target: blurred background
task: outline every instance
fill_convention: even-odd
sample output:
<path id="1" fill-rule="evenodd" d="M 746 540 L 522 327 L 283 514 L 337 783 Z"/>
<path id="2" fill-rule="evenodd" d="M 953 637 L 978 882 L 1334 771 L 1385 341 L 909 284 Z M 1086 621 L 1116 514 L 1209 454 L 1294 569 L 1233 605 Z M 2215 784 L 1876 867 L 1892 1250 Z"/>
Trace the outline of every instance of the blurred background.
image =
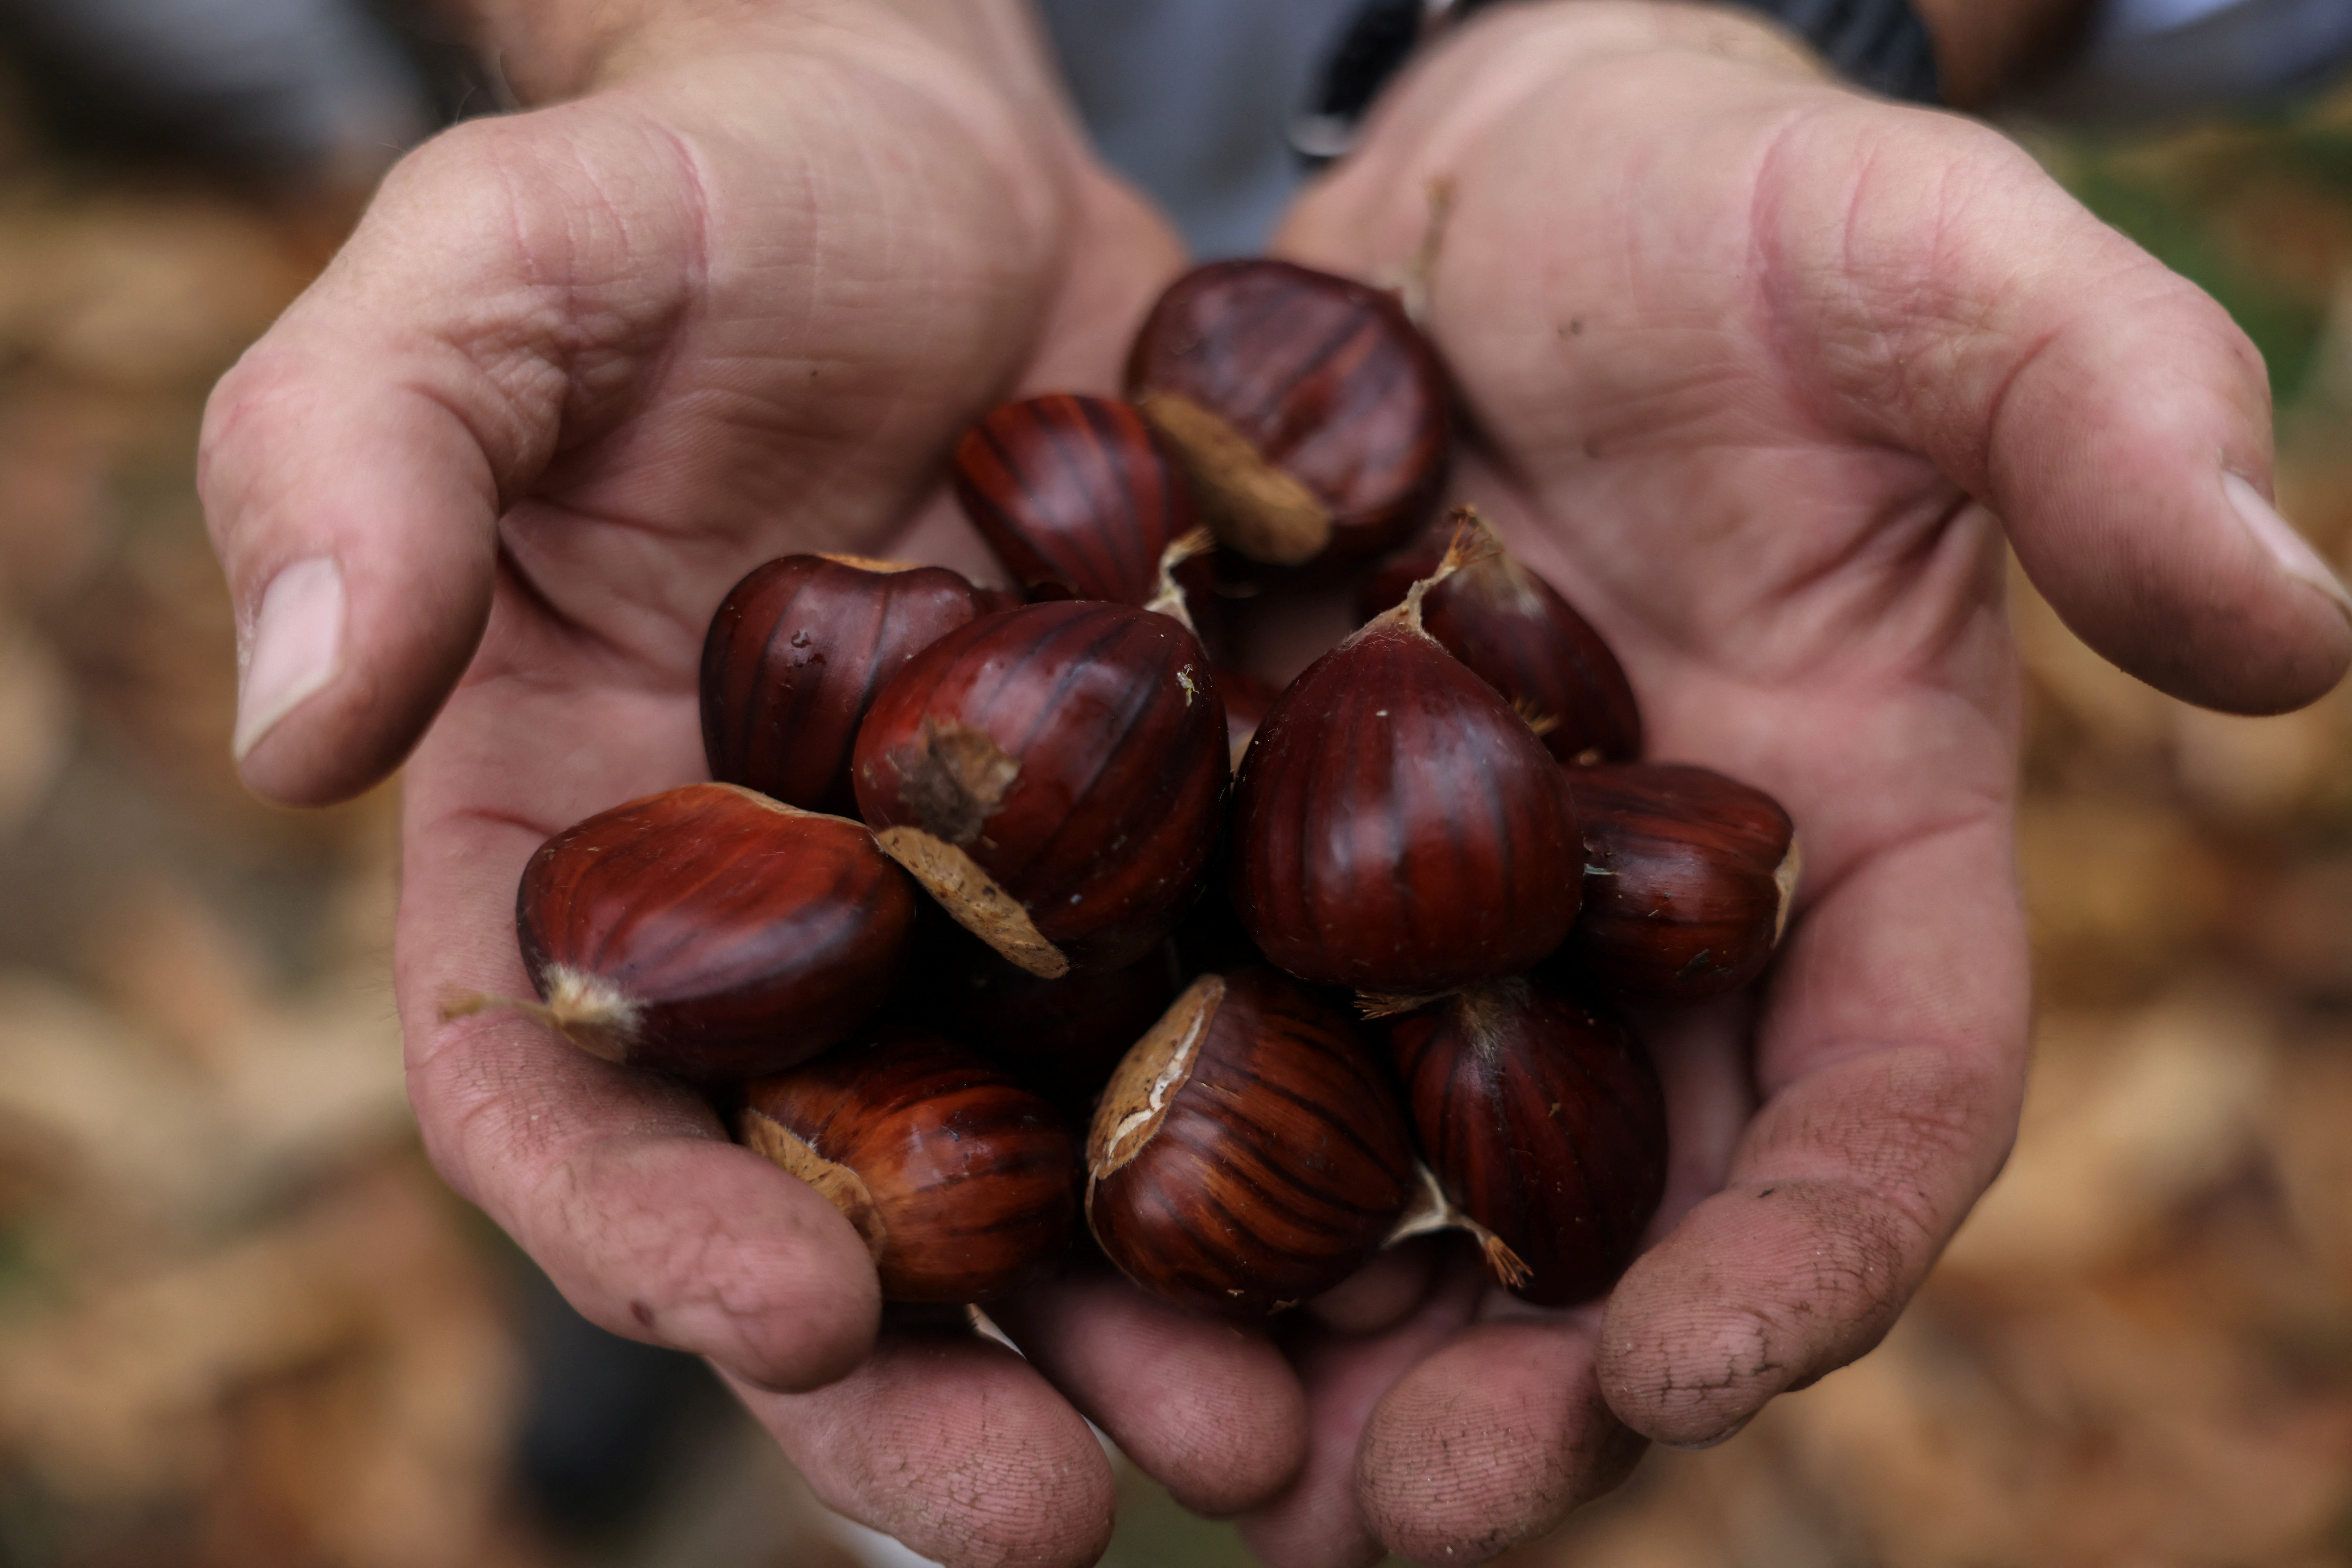
<path id="1" fill-rule="evenodd" d="M 95 53 L 36 0 L 0 0 L 0 1568 L 832 1568 L 912 1560 L 826 1514 L 695 1364 L 589 1329 L 421 1159 L 402 1097 L 388 979 L 395 805 L 390 789 L 333 812 L 281 814 L 244 795 L 226 758 L 235 686 L 230 615 L 191 488 L 194 435 L 207 386 L 330 255 L 386 160 L 438 122 L 500 101 L 455 41 L 310 0 L 175 0 L 222 45 L 196 64 L 151 58 L 131 25 Z M 2266 721 L 2189 710 L 2135 684 L 2077 643 L 2020 580 L 2015 603 L 2032 715 L 2023 858 L 2039 963 L 2038 1062 L 2016 1157 L 1885 1346 L 1705 1455 L 1653 1453 L 1629 1488 L 1513 1564 L 2313 1565 L 2352 1562 L 2352 696 Z M 2267 355 L 2279 404 L 2282 508 L 2341 565 L 2352 552 L 2352 91 L 2338 87 L 2233 112 L 2095 132 L 2014 127 L 2087 203 L 2222 300 Z M 1130 1473 L 1113 1564 L 1202 1567 L 1249 1561 L 1229 1529 L 1192 1521 Z M 139 9 L 90 0 L 85 25 Z"/>

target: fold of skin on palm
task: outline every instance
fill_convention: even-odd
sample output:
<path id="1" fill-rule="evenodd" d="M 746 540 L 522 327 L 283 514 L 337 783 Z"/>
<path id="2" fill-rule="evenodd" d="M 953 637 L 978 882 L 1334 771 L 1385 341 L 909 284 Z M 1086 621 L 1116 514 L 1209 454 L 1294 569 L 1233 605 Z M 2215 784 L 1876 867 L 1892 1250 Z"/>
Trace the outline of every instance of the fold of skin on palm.
<path id="1" fill-rule="evenodd" d="M 1875 1341 L 2005 1151 L 2021 1081 L 2025 971 L 2008 841 L 2016 702 L 1990 500 L 2034 513 L 2019 550 L 2076 624 L 2136 669 L 2190 696 L 2252 709 L 2315 696 L 2343 665 L 2346 625 L 2197 509 L 2181 476 L 2267 473 L 2260 369 L 2218 310 L 2089 222 L 1986 132 L 1850 98 L 1756 25 L 1677 7 L 1590 1 L 1496 12 L 1400 84 L 1365 150 L 1304 202 L 1281 243 L 1301 258 L 1366 277 L 1393 270 L 1419 242 L 1428 178 L 1456 183 L 1430 318 L 1474 418 L 1460 484 L 1616 641 L 1644 699 L 1658 755 L 1707 761 L 1780 793 L 1809 839 L 1802 916 L 1761 1004 L 1653 1021 L 1677 1145 L 1663 1239 L 1604 1308 L 1536 1313 L 1490 1291 L 1458 1260 L 1427 1282 L 1428 1246 L 1377 1266 L 1357 1300 L 1393 1299 L 1346 1335 L 1301 1322 L 1274 1337 L 1185 1319 L 1102 1277 L 1077 1277 L 999 1313 L 1030 1362 L 976 1338 L 882 1335 L 871 1268 L 847 1224 L 799 1184 L 731 1145 L 698 1096 L 600 1064 L 516 1018 L 436 1021 L 451 990 L 520 991 L 511 910 L 519 868 L 544 836 L 592 811 L 700 774 L 694 665 L 709 608 L 751 564 L 789 548 L 983 562 L 938 491 L 938 461 L 962 424 L 1009 393 L 1110 387 L 1128 331 L 1180 260 L 1165 227 L 1090 165 L 1010 4 L 789 5 L 690 47 L 636 48 L 591 99 L 446 136 L 397 171 L 345 256 L 224 384 L 208 419 L 204 492 L 241 615 L 287 563 L 331 554 L 350 595 L 342 671 L 245 757 L 247 782 L 274 799 L 334 799 L 382 777 L 441 710 L 410 766 L 397 977 L 418 1116 L 434 1159 L 600 1324 L 711 1356 L 830 1503 L 953 1565 L 1091 1561 L 1109 1529 L 1109 1477 L 1081 1410 L 1192 1508 L 1230 1515 L 1284 1568 L 1406 1552 L 1464 1561 L 1534 1532 L 1622 1473 L 1640 1440 L 1703 1441 Z M 2156 419 L 2100 416 L 2118 347 L 2003 310 L 2009 271 L 2037 307 L 2031 239 L 2052 232 L 2101 289 L 2094 318 L 2154 321 L 2186 344 L 2146 351 Z M 2133 540 L 2099 532 L 2102 505 L 2135 483 L 2157 503 Z"/>

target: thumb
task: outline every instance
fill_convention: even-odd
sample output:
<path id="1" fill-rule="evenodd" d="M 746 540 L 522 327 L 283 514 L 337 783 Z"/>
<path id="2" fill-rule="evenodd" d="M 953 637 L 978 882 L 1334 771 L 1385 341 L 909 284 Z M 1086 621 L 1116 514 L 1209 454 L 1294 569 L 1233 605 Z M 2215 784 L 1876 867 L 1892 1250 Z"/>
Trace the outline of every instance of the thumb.
<path id="1" fill-rule="evenodd" d="M 608 127 L 558 124 L 579 117 L 579 107 L 462 126 L 422 148 L 396 169 L 350 242 L 323 276 L 217 385 L 208 405 L 199 458 L 198 486 L 236 609 L 241 689 L 233 746 L 246 784 L 262 796 L 288 804 L 321 805 L 362 792 L 400 765 L 470 661 L 488 618 L 501 510 L 544 467 L 554 445 L 586 320 L 612 320 L 617 289 L 639 302 L 665 288 L 661 264 L 616 277 L 605 228 L 634 224 L 630 239 L 683 260 L 687 245 L 664 246 L 667 212 L 615 213 L 608 192 L 579 190 L 611 140 Z M 642 180 L 628 188 L 660 192 L 677 183 Z"/>
<path id="2" fill-rule="evenodd" d="M 2181 699 L 2225 710 L 2263 714 L 2303 706 L 2330 689 L 2352 662 L 2352 594 L 2270 503 L 2271 406 L 2263 359 L 2218 303 L 2078 205 L 2019 150 L 1990 131 L 1945 116 L 1880 114 L 1872 171 L 1944 167 L 1942 180 L 1864 177 L 1848 229 L 1844 287 L 1817 342 L 1881 342 L 1866 384 L 1847 383 L 1849 407 L 1883 409 L 1882 435 L 1927 456 L 2002 517 L 2023 570 L 2076 634 L 2129 672 Z"/>

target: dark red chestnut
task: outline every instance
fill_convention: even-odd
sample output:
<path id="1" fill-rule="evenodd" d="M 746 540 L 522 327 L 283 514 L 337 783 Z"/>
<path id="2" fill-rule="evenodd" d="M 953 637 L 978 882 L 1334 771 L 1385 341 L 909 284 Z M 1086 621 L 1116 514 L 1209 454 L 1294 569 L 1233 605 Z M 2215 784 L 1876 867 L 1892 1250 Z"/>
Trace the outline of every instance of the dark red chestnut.
<path id="1" fill-rule="evenodd" d="M 1527 969 L 1559 945 L 1575 917 L 1584 858 L 1566 782 L 1559 764 L 1494 689 L 1437 645 L 1420 626 L 1420 584 L 1401 606 L 1377 618 L 1309 667 L 1276 700 L 1250 745 L 1235 784 L 1232 898 L 1251 937 L 1272 962 L 1306 980 L 1381 993 L 1431 993 Z"/>
<path id="2" fill-rule="evenodd" d="M 1277 566 L 1351 564 L 1394 547 L 1427 517 L 1444 482 L 1449 450 L 1446 385 L 1435 354 L 1391 293 L 1285 261 L 1253 259 L 1213 263 L 1183 275 L 1160 298 L 1138 335 L 1128 365 L 1129 395 L 1180 455 L 1205 522 L 1222 542 L 1252 561 Z"/>
<path id="3" fill-rule="evenodd" d="M 792 1070 L 747 1083 L 735 1125 L 739 1140 L 815 1188 L 856 1226 L 874 1258 L 886 1300 L 964 1303 L 989 1299 L 1049 1273 L 1065 1249 L 1077 1206 L 1079 1168 L 1074 1142 L 1047 1103 L 969 1049 L 938 1035 L 895 1027 Z"/>
<path id="4" fill-rule="evenodd" d="M 1136 961 L 1167 936 L 1194 896 L 1221 826 L 1229 773 L 1225 719 L 1206 658 L 1192 635 L 1167 616 L 1101 602 L 1034 605 L 971 623 L 918 655 L 876 700 L 854 752 L 858 802 L 884 848 L 906 866 L 962 924 L 1031 973 L 1053 978 L 1076 968 L 1117 968 Z"/>
<path id="5" fill-rule="evenodd" d="M 1691 1002 L 1729 994 L 1757 978 L 1783 932 L 1801 862 L 1792 825 L 1784 809 L 1767 794 L 1704 768 L 1673 764 L 1626 764 L 1567 770 L 1584 838 L 1587 869 L 1583 906 L 1566 952 L 1599 984 L 1624 996 Z"/>
<path id="6" fill-rule="evenodd" d="M 1638 755 L 1643 739 L 1640 712 L 1622 668 L 1603 639 L 1546 580 L 1512 559 L 1472 508 L 1455 511 L 1454 521 L 1473 528 L 1479 543 L 1470 561 L 1424 595 L 1422 614 L 1428 634 L 1505 696 L 1563 762 L 1629 761 Z M 1433 572 L 1447 548 L 1447 537 L 1434 534 L 1367 579 L 1359 605 L 1367 618 L 1399 603 L 1412 582 Z"/>
<path id="7" fill-rule="evenodd" d="M 1666 1137 L 1663 1094 L 1648 1058 L 1622 1024 L 1543 985 L 1516 978 L 1475 985 L 1394 1022 L 1390 1034 L 1422 1152 L 1446 1195 L 1466 1216 L 1493 1231 L 1526 1268 L 1514 1291 L 1542 1305 L 1565 1305 L 1598 1295 L 1622 1271 L 1664 1192 Z"/>
<path id="8" fill-rule="evenodd" d="M 976 588 L 956 573 L 940 567 L 903 567 L 851 557 L 797 554 L 769 562 L 751 573 L 730 592 L 715 614 L 704 644 L 699 685 L 704 748 L 712 775 L 811 810 L 854 816 L 856 807 L 848 766 L 856 731 L 875 694 L 912 656 L 947 632 L 1011 601 Z"/>
<path id="9" fill-rule="evenodd" d="M 705 784 L 673 789 L 599 814 L 550 838 L 528 863 L 517 896 L 521 955 L 544 1005 L 526 1007 L 580 1047 L 608 1060 L 709 1080 L 744 1078 L 796 1064 L 846 1038 L 877 1008 L 914 924 L 919 898 L 863 824 L 797 810 L 732 784 Z M 486 997 L 455 1009 L 463 1012 L 493 1003 Z"/>
<path id="10" fill-rule="evenodd" d="M 966 514 L 1021 584 L 1059 584 L 1076 597 L 1143 605 L 1158 592 L 1161 556 L 1171 543 L 1192 531 L 1191 509 L 1181 471 L 1139 412 L 1130 405 L 1101 397 L 1056 394 L 1002 405 L 967 432 L 952 461 L 956 492 Z"/>
<path id="11" fill-rule="evenodd" d="M 1384 1242 L 1417 1191 L 1406 1121 L 1382 1065 L 1344 1013 L 1275 971 L 1262 967 L 1198 979 L 1119 1066 L 1097 1107 L 1088 1142 L 1086 1207 L 1094 1236 L 1109 1259 L 1144 1289 L 1177 1305 L 1229 1315 L 1260 1316 L 1337 1285 Z"/>

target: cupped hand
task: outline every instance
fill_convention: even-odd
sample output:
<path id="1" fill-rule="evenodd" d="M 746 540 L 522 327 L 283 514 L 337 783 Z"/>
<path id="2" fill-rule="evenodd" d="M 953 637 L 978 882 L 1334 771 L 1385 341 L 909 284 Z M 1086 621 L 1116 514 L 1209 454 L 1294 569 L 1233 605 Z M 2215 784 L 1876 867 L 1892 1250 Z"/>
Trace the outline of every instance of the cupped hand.
<path id="1" fill-rule="evenodd" d="M 1043 387 L 1109 390 L 1133 324 L 1182 258 L 1168 229 L 1083 152 L 1024 12 L 1013 4 L 671 5 L 677 25 L 606 41 L 602 80 L 569 103 L 457 128 L 404 161 L 331 269 L 220 385 L 208 415 L 201 489 L 238 609 L 245 669 L 236 746 L 247 783 L 268 798 L 316 804 L 371 786 L 410 753 L 396 970 L 413 1098 L 430 1153 L 454 1186 L 512 1233 L 587 1317 L 614 1331 L 710 1356 L 831 1503 L 953 1563 L 1088 1562 L 1109 1531 L 1111 1477 L 1095 1436 L 1033 1369 L 979 1338 L 881 1335 L 875 1274 L 849 1225 L 804 1186 L 732 1144 L 698 1094 L 593 1060 L 518 1017 L 439 1018 L 453 992 L 528 994 L 512 923 L 519 871 L 543 837 L 597 809 L 705 775 L 694 687 L 702 631 L 724 591 L 759 561 L 798 548 L 923 558 L 989 572 L 977 541 L 942 503 L 941 458 L 962 427 L 998 397 Z"/>
<path id="2" fill-rule="evenodd" d="M 1643 700 L 1654 757 L 1709 764 L 1775 793 L 1799 825 L 1805 870 L 1786 948 L 1753 1002 L 1643 1020 L 1670 1091 L 1674 1173 L 1650 1247 L 1603 1303 L 1539 1313 L 1475 1283 L 1462 1258 L 1410 1317 L 1384 1333 L 1301 1333 L 1289 1345 L 1309 1400 L 1310 1456 L 1297 1483 L 1244 1521 L 1252 1543 L 1282 1568 L 1370 1562 L 1384 1548 L 1423 1562 L 1474 1562 L 1542 1531 L 1622 1475 L 1643 1439 L 1700 1447 L 1731 1435 L 1768 1400 L 1851 1362 L 1883 1336 L 2010 1147 L 2027 1065 L 2028 963 L 2012 858 L 2020 695 L 2004 609 L 2005 543 L 2071 626 L 2125 668 L 2183 699 L 2240 712 L 2279 711 L 2318 697 L 2352 658 L 2344 590 L 2267 507 L 2272 439 L 2263 366 L 2221 309 L 2078 207 L 2018 149 L 1981 124 L 1848 91 L 1765 25 L 1701 7 L 1580 0 L 1497 9 L 1461 31 L 1391 92 L 1361 147 L 1298 204 L 1276 248 L 1358 277 L 1400 276 L 1422 244 L 1435 190 L 1451 200 L 1426 291 L 1426 324 L 1459 382 L 1467 428 L 1455 485 L 1611 638 Z"/>

